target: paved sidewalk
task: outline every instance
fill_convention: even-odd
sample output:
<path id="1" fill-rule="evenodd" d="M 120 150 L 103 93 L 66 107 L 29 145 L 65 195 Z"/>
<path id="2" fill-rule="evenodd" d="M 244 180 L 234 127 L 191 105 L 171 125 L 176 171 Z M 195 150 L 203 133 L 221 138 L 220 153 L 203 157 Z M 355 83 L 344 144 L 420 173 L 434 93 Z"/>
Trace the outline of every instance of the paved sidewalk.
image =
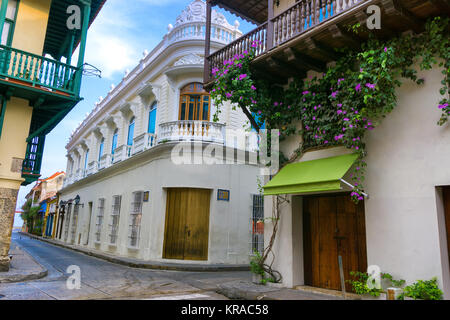
<path id="1" fill-rule="evenodd" d="M 275 286 L 267 285 L 259 285 L 245 281 L 236 281 L 227 283 L 219 285 L 219 289 L 217 292 L 231 299 L 244 300 L 344 300 L 344 298 L 337 294 L 320 293 L 309 290 L 283 288 L 276 285 Z M 354 299 L 348 296 L 347 299 Z"/>
<path id="2" fill-rule="evenodd" d="M 15 243 L 11 243 L 10 255 L 13 257 L 10 264 L 10 270 L 5 273 L 0 273 L 0 283 L 10 283 L 19 282 L 40 279 L 48 275 L 48 270 L 44 268 L 27 253 L 16 244 Z"/>

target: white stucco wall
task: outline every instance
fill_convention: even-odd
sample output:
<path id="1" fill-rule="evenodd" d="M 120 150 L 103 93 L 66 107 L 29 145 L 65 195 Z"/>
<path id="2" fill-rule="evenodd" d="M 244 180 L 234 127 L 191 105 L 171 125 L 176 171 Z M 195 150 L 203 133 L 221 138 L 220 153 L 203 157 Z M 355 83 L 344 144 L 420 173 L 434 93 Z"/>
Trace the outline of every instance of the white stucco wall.
<path id="1" fill-rule="evenodd" d="M 450 125 L 441 127 L 436 124 L 442 114 L 437 106 L 441 98 L 439 91 L 442 75 L 439 67 L 429 71 L 421 72 L 418 78 L 425 78 L 424 86 L 418 86 L 411 81 L 406 81 L 401 88 L 397 90 L 398 104 L 395 110 L 383 120 L 382 124 L 366 136 L 368 154 L 367 159 L 366 189 L 370 196 L 366 203 L 367 247 L 369 264 L 376 264 L 386 271 L 409 282 L 420 279 L 429 279 L 434 276 L 438 276 L 441 286 L 445 286 L 448 299 L 450 296 L 448 254 L 441 256 L 441 250 L 443 246 L 447 247 L 445 240 L 440 239 L 437 206 L 437 186 L 450 185 L 450 171 L 447 164 L 450 158 Z M 448 268 L 443 269 L 443 259 Z"/>
<path id="2" fill-rule="evenodd" d="M 249 262 L 250 244 L 250 221 L 252 206 L 251 194 L 258 194 L 256 177 L 259 171 L 257 167 L 246 165 L 176 165 L 170 160 L 170 145 L 161 145 L 109 168 L 62 190 L 61 200 L 66 201 L 79 195 L 84 206 L 80 210 L 76 239 L 82 234 L 81 246 L 85 243 L 89 218 L 89 202 L 93 202 L 93 211 L 90 232 L 89 248 L 97 249 L 119 255 L 154 261 L 182 262 L 175 260 L 162 260 L 166 209 L 166 188 L 200 188 L 211 189 L 209 246 L 208 263 L 245 264 Z M 142 218 L 139 250 L 127 248 L 129 217 L 132 195 L 136 191 L 150 191 L 150 201 L 143 204 L 143 214 Z M 119 237 L 116 248 L 108 245 L 109 225 L 114 195 L 122 195 L 119 229 Z M 102 198 L 106 199 L 104 219 L 100 246 L 94 243 L 98 202 Z M 230 190 L 230 202 L 217 201 L 217 189 Z M 190 261 L 188 263 L 206 263 Z"/>
<path id="3" fill-rule="evenodd" d="M 443 127 L 436 125 L 441 113 L 437 106 L 441 98 L 439 91 L 442 75 L 439 67 L 429 71 L 419 72 L 418 78 L 425 78 L 425 85 L 419 86 L 408 80 L 397 91 L 398 102 L 396 107 L 377 128 L 366 135 L 366 140 L 368 155 L 365 188 L 370 197 L 365 201 L 366 230 L 368 263 L 380 266 L 382 271 L 390 273 L 396 278 L 406 279 L 409 284 L 419 279 L 428 280 L 435 276 L 439 279 L 440 287 L 444 289 L 446 299 L 450 299 L 450 283 L 448 255 L 443 207 L 440 186 L 450 186 L 450 172 L 447 165 L 450 158 L 450 124 Z M 301 220 L 302 209 L 299 203 L 302 196 L 288 197 L 295 205 L 282 205 L 280 227 L 275 245 L 276 259 L 274 267 L 282 273 L 284 278 L 284 285 L 290 287 L 303 284 L 303 259 L 300 255 L 303 250 Z M 307 153 L 298 161 L 304 161 L 333 156 L 349 152 L 346 148 L 332 148 Z M 271 197 L 266 197 L 265 213 L 266 217 L 272 216 Z M 286 149 L 294 149 L 292 141 L 288 141 L 288 145 L 279 147 Z M 268 226 L 265 236 L 266 244 L 272 232 Z"/>

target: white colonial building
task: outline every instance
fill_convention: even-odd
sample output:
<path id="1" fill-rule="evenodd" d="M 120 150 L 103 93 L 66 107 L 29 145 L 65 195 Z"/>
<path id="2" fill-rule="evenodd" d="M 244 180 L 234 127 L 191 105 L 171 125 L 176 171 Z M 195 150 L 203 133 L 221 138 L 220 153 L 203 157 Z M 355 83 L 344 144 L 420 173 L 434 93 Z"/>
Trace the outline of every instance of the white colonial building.
<path id="1" fill-rule="evenodd" d="M 203 73 L 206 3 L 201 0 L 195 0 L 182 13 L 157 47 L 150 53 L 146 52 L 138 65 L 96 105 L 94 109 L 73 133 L 67 146 L 67 175 L 63 189 L 60 193 L 61 209 L 65 217 L 60 240 L 114 255 L 160 262 L 191 262 L 207 264 L 247 264 L 251 250 L 253 201 L 258 193 L 258 167 L 240 162 L 221 164 L 221 151 L 234 155 L 238 143 L 226 139 L 225 129 L 249 129 L 245 115 L 238 109 L 234 110 L 230 105 L 224 106 L 217 122 L 211 122 L 216 109 L 202 85 Z M 243 34 L 238 29 L 240 23 L 230 25 L 221 13 L 213 12 L 211 50 L 218 50 Z M 192 164 L 179 149 L 181 143 L 193 151 Z M 246 151 L 245 156 L 254 159 L 254 153 Z M 239 145 L 241 155 L 245 146 Z"/>

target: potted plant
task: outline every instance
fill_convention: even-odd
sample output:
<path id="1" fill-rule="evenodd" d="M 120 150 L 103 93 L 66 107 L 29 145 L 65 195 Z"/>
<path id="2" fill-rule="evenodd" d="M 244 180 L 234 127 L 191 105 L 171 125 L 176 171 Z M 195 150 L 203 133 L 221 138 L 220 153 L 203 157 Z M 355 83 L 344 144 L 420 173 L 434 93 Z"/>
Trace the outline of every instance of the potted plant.
<path id="1" fill-rule="evenodd" d="M 419 280 L 412 284 L 404 288 L 403 293 L 399 296 L 399 300 L 443 300 L 443 292 L 439 289 L 438 282 L 436 276 L 430 280 L 425 281 L 423 280 Z"/>

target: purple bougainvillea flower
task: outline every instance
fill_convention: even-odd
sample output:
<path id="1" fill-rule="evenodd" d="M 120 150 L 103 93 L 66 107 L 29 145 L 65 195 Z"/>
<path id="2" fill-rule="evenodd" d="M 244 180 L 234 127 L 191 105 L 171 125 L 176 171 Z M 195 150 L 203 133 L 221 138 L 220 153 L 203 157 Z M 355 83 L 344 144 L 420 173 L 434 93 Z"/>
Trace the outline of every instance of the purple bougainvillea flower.
<path id="1" fill-rule="evenodd" d="M 375 89 L 376 85 L 375 84 L 367 83 L 366 82 L 366 87 L 370 88 L 371 89 Z"/>
<path id="2" fill-rule="evenodd" d="M 288 106 L 288 109 L 291 109 L 291 106 Z"/>
<path id="3" fill-rule="evenodd" d="M 384 52 L 387 52 L 388 50 L 388 48 L 386 46 L 384 49 Z"/>
<path id="4" fill-rule="evenodd" d="M 274 106 L 278 106 L 279 105 L 278 102 L 274 102 Z"/>
<path id="5" fill-rule="evenodd" d="M 350 121 L 350 119 L 349 118 L 345 118 L 342 120 L 346 121 Z"/>
<path id="6" fill-rule="evenodd" d="M 333 98 L 336 98 L 338 93 L 338 91 L 333 92 L 331 95 Z"/>
<path id="7" fill-rule="evenodd" d="M 356 85 L 355 90 L 357 91 L 361 91 L 361 84 L 357 84 L 359 85 Z"/>
<path id="8" fill-rule="evenodd" d="M 439 105 L 439 109 L 443 109 L 447 108 L 449 104 L 447 103 L 446 103 L 442 105 Z"/>
<path id="9" fill-rule="evenodd" d="M 239 80 L 242 80 L 246 78 L 247 76 L 247 74 L 242 74 L 239 76 Z"/>
<path id="10" fill-rule="evenodd" d="M 338 78 L 338 86 L 342 81 L 346 80 L 344 78 L 340 78 L 339 80 Z"/>
<path id="11" fill-rule="evenodd" d="M 230 93 L 226 93 L 226 97 L 229 98 L 233 97 L 232 96 L 232 94 Z"/>
<path id="12" fill-rule="evenodd" d="M 309 91 L 305 91 L 301 94 L 305 95 L 309 94 Z"/>
<path id="13" fill-rule="evenodd" d="M 342 107 L 342 104 L 337 104 L 338 107 Z"/>
<path id="14" fill-rule="evenodd" d="M 255 91 L 257 88 L 253 85 L 252 84 L 251 89 Z"/>
<path id="15" fill-rule="evenodd" d="M 338 114 L 342 114 L 344 112 L 342 110 L 338 110 L 337 113 Z"/>
<path id="16" fill-rule="evenodd" d="M 313 118 L 314 122 L 316 119 L 316 117 L 314 115 Z"/>
<path id="17" fill-rule="evenodd" d="M 259 115 L 263 113 L 262 112 L 260 109 L 258 112 Z"/>

